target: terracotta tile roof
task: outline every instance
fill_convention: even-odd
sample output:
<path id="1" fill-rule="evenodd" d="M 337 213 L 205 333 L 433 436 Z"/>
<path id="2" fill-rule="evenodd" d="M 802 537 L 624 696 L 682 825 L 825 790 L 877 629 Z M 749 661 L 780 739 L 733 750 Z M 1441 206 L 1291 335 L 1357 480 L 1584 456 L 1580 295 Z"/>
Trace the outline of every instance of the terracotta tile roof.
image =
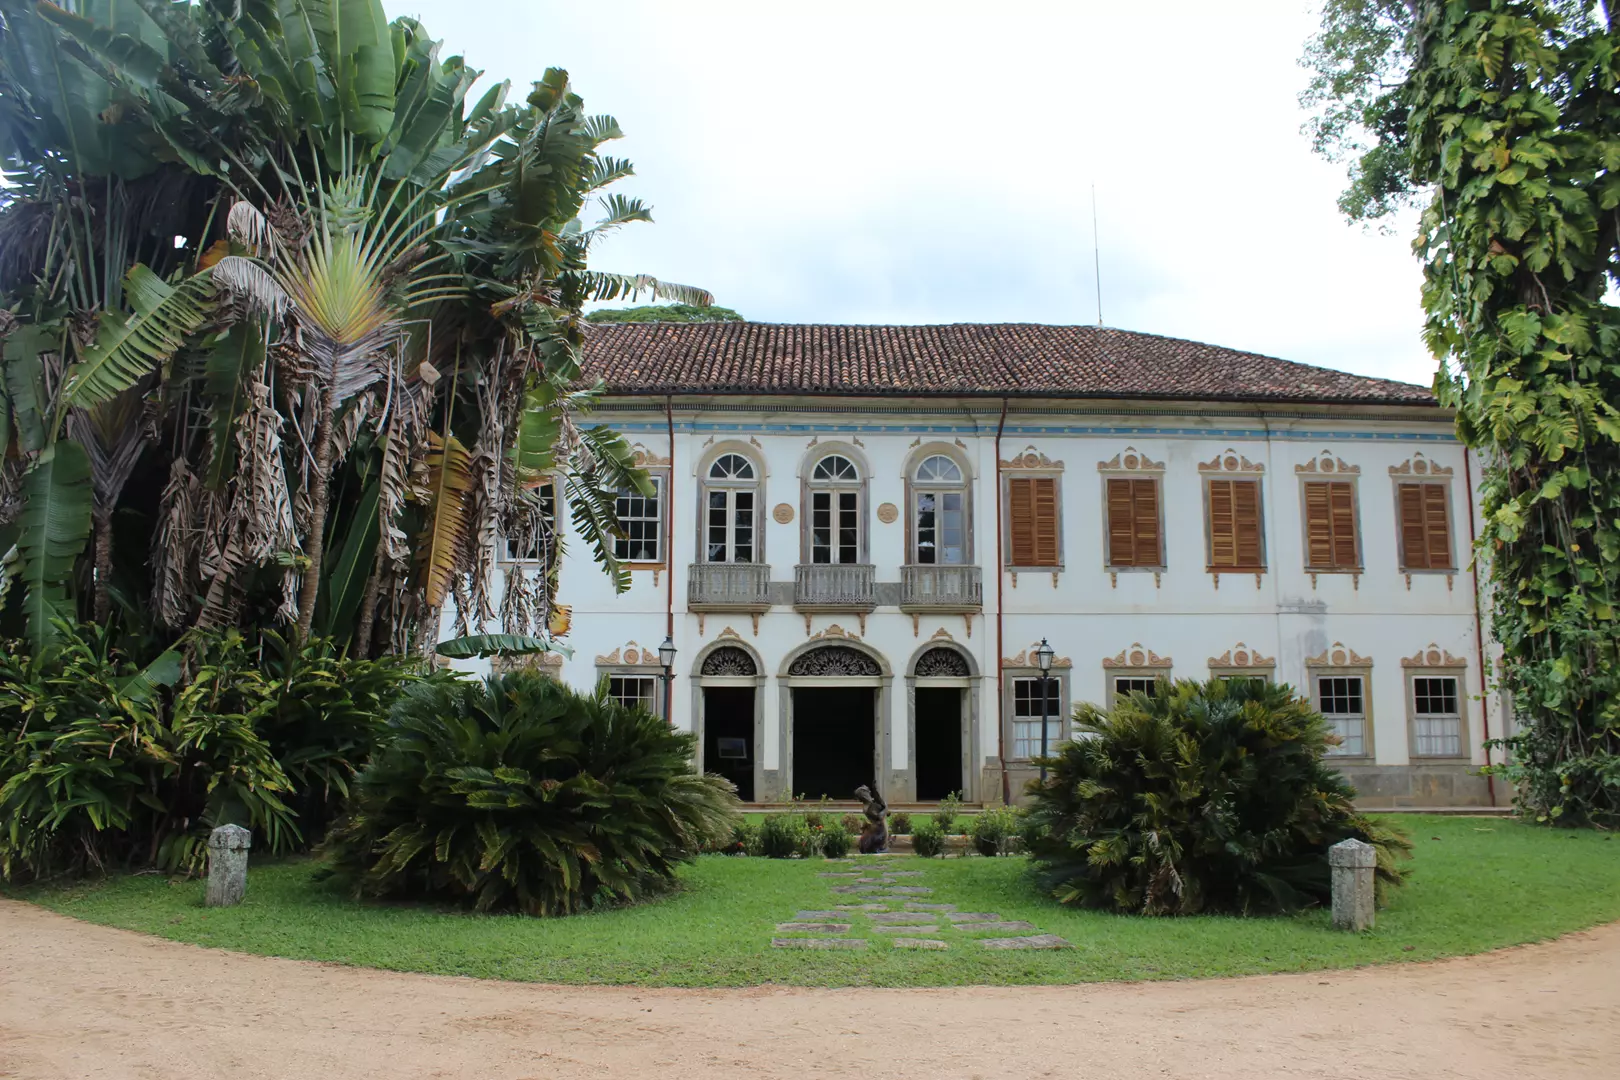
<path id="1" fill-rule="evenodd" d="M 601 376 L 610 392 L 672 394 L 753 394 L 964 395 L 1229 400 L 1436 405 L 1427 387 L 1360 376 L 1191 341 L 1100 327 L 1020 324 L 968 324 L 907 326 L 716 323 L 690 324 L 628 324 L 590 325 L 583 354 L 587 376 Z"/>

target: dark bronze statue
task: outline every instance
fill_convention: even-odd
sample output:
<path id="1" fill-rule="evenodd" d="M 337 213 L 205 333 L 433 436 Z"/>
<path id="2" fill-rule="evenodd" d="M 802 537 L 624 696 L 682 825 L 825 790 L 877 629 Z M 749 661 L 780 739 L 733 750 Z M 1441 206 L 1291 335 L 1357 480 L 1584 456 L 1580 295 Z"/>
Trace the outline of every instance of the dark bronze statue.
<path id="1" fill-rule="evenodd" d="M 884 853 L 888 850 L 887 806 L 883 799 L 866 784 L 855 789 L 854 795 L 863 803 L 866 821 L 862 828 L 858 844 L 858 851 L 862 854 Z"/>

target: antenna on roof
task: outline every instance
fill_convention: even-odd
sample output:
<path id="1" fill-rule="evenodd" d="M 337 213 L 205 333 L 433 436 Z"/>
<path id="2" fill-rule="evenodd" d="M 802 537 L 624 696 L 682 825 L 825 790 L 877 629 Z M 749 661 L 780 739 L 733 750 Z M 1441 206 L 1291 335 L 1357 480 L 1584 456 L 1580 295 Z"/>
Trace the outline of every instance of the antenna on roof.
<path id="1" fill-rule="evenodd" d="M 1103 326 L 1101 283 L 1100 270 L 1100 241 L 1098 236 L 1097 217 L 1097 205 L 1095 184 L 1093 181 L 1091 188 L 1093 219 L 1094 260 L 1094 270 L 1096 289 L 1097 317 L 1097 323 L 1099 327 Z"/>

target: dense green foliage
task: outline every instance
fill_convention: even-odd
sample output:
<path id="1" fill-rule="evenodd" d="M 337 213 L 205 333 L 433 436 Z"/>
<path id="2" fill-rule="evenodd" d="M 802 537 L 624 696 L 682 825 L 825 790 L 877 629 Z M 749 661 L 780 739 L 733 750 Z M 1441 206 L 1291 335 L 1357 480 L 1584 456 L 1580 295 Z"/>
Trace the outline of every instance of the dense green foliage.
<path id="1" fill-rule="evenodd" d="M 409 686 L 392 713 L 383 744 L 354 784 L 350 817 L 334 829 L 330 841 L 333 868 L 359 896 L 444 899 L 486 910 L 515 910 L 534 915 L 561 915 L 616 902 L 636 901 L 671 884 L 676 866 L 708 847 L 731 840 L 738 817 L 736 792 L 726 781 L 690 771 L 695 739 L 642 710 L 630 709 L 603 695 L 582 695 L 535 671 L 520 671 L 482 681 L 436 676 Z"/>
<path id="2" fill-rule="evenodd" d="M 914 852 L 918 857 L 933 858 L 944 855 L 946 833 L 934 818 L 919 819 L 912 827 L 911 837 Z"/>
<path id="3" fill-rule="evenodd" d="M 732 309 L 718 306 L 703 306 L 681 303 L 658 305 L 646 305 L 624 308 L 597 309 L 585 316 L 588 322 L 602 324 L 637 323 L 675 323 L 736 322 L 745 321 L 741 315 Z"/>
<path id="4" fill-rule="evenodd" d="M 0 657 L 0 874 L 9 880 L 125 865 L 191 871 L 201 869 L 208 831 L 229 822 L 253 829 L 256 847 L 271 854 L 296 850 L 322 831 L 373 745 L 384 716 L 408 670 L 400 661 L 342 658 L 322 639 L 293 650 L 272 635 L 256 656 L 235 632 L 200 637 L 189 663 L 176 651 L 141 670 L 120 656 L 107 630 L 60 623 L 54 644 L 32 658 L 13 646 Z"/>
<path id="5" fill-rule="evenodd" d="M 759 826 L 759 854 L 771 858 L 790 858 L 801 855 L 808 856 L 811 850 L 810 826 L 803 815 L 784 813 L 767 814 Z"/>
<path id="6" fill-rule="evenodd" d="M 1161 681 L 1153 693 L 1122 696 L 1107 713 L 1088 703 L 1076 710 L 1077 737 L 1047 758 L 1048 780 L 1029 782 L 1031 828 L 1025 832 L 1044 884 L 1060 902 L 1154 915 L 1211 912 L 1255 913 L 1288 911 L 1326 900 L 1331 892 L 1327 847 L 1352 836 L 1377 846 L 1380 884 L 1400 883 L 1394 859 L 1408 846 L 1403 838 L 1352 810 L 1353 789 L 1322 760 L 1331 739 L 1324 719 L 1289 688 L 1257 680 Z"/>
<path id="7" fill-rule="evenodd" d="M 826 859 L 841 859 L 848 855 L 854 842 L 854 837 L 845 824 L 838 822 L 823 827 L 816 836 L 816 847 Z"/>
<path id="8" fill-rule="evenodd" d="M 613 574 L 614 492 L 649 485 L 618 435 L 579 422 L 594 396 L 577 388 L 583 306 L 646 292 L 707 304 L 703 291 L 589 269 L 592 244 L 622 225 L 651 219 L 643 202 L 606 191 L 632 168 L 602 149 L 622 134 L 612 118 L 588 114 L 562 70 L 551 69 L 516 103 L 503 82 L 469 99 L 478 72 L 440 49 L 415 19 L 388 20 L 379 2 L 82 0 L 68 6 L 0 0 L 0 452 L 0 632 L 44 647 L 59 616 L 115 623 L 132 655 L 155 656 L 192 627 L 290 625 L 300 637 L 331 636 L 361 654 L 406 650 L 436 636 L 441 607 L 451 599 L 463 624 L 497 621 L 514 636 L 548 632 L 561 513 Z M 493 545 L 502 534 L 534 559 L 509 571 L 500 612 L 492 610 Z"/>
<path id="9" fill-rule="evenodd" d="M 931 815 L 934 822 L 945 835 L 954 832 L 957 818 L 961 811 L 962 803 L 959 792 L 953 792 L 940 799 L 936 808 Z"/>
<path id="10" fill-rule="evenodd" d="M 889 814 L 888 829 L 891 835 L 908 835 L 912 827 L 912 818 L 908 812 L 900 811 Z"/>
<path id="11" fill-rule="evenodd" d="M 1510 741 L 1511 759 L 1496 771 L 1513 781 L 1521 808 L 1541 821 L 1620 825 L 1620 498 L 1620 310 L 1610 301 L 1620 278 L 1620 44 L 1611 0 L 1331 0 L 1306 59 L 1317 71 L 1309 99 L 1318 104 L 1318 146 L 1352 159 L 1351 186 L 1341 204 L 1354 217 L 1372 218 L 1407 200 L 1424 206 L 1415 248 L 1424 260 L 1428 343 L 1443 365 L 1436 384 L 1443 401 L 1457 409 L 1459 436 L 1483 456 L 1480 557 L 1490 568 L 1494 634 L 1505 650 L 1500 681 L 1511 693 L 1523 730 Z"/>
<path id="12" fill-rule="evenodd" d="M 973 847 L 980 855 L 995 856 L 1008 853 L 1019 841 L 1022 835 L 1024 814 L 1017 808 L 1009 806 L 996 806 L 988 808 L 972 817 L 969 827 L 968 834 Z"/>
<path id="13" fill-rule="evenodd" d="M 1409 885 L 1393 891 L 1372 932 L 1336 933 L 1324 908 L 1276 918 L 1209 916 L 1174 920 L 1133 918 L 1056 903 L 1039 889 L 1024 858 L 882 859 L 883 870 L 920 870 L 934 901 L 1032 923 L 1073 943 L 1074 949 L 1050 951 L 991 950 L 965 944 L 972 936 L 953 927 L 942 934 L 959 942 L 945 951 L 906 950 L 877 939 L 859 951 L 772 949 L 772 926 L 797 912 L 830 906 L 826 862 L 706 856 L 679 869 L 679 889 L 659 900 L 568 919 L 478 917 L 432 905 L 357 904 L 330 882 L 317 881 L 319 864 L 308 859 L 254 860 L 244 905 L 204 910 L 202 883 L 176 884 L 158 875 L 118 876 L 21 894 L 62 914 L 212 948 L 440 975 L 579 985 L 708 986 L 974 986 L 1184 979 L 1422 962 L 1540 940 L 1620 919 L 1620 838 L 1594 832 L 1553 833 L 1512 820 L 1407 815 L 1393 820 L 1412 832 L 1416 855 Z"/>

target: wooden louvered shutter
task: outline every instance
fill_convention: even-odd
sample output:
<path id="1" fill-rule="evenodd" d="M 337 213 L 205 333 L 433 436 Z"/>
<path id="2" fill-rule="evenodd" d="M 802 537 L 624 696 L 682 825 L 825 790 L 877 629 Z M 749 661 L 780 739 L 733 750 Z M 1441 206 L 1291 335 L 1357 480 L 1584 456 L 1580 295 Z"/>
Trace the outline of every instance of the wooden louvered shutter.
<path id="1" fill-rule="evenodd" d="M 1355 495 L 1355 485 L 1350 482 L 1339 481 L 1331 483 L 1329 497 L 1333 535 L 1332 566 L 1341 569 L 1354 569 L 1360 566 L 1356 528 Z"/>
<path id="2" fill-rule="evenodd" d="M 1009 548 L 1009 565 L 1016 567 L 1050 567 L 1059 565 L 1058 534 L 1057 480 L 1053 477 L 1015 477 L 1008 480 Z"/>
<path id="3" fill-rule="evenodd" d="M 1055 567 L 1061 564 L 1058 539 L 1058 504 L 1057 479 L 1053 477 L 1033 478 L 1034 492 L 1034 543 L 1036 560 L 1032 565 L 1044 567 Z"/>
<path id="4" fill-rule="evenodd" d="M 1252 480 L 1211 480 L 1208 484 L 1210 554 L 1209 565 L 1211 569 L 1259 570 L 1263 568 L 1263 549 L 1259 482 Z"/>
<path id="5" fill-rule="evenodd" d="M 1313 569 L 1355 569 L 1359 567 L 1355 529 L 1354 484 L 1343 481 L 1309 481 L 1304 484 L 1307 544 L 1307 567 Z"/>
<path id="6" fill-rule="evenodd" d="M 1398 485 L 1402 563 L 1404 569 L 1452 569 L 1452 562 L 1447 495 L 1445 485 L 1432 483 L 1406 483 Z"/>
<path id="7" fill-rule="evenodd" d="M 1452 569 L 1451 546 L 1448 513 L 1447 493 L 1444 484 L 1421 484 L 1424 493 L 1428 565 L 1430 569 Z"/>
<path id="8" fill-rule="evenodd" d="M 1209 534 L 1209 567 L 1214 568 L 1233 567 L 1237 565 L 1236 554 L 1233 501 L 1234 481 L 1222 480 L 1211 480 L 1208 486 Z"/>
<path id="9" fill-rule="evenodd" d="M 1034 566 L 1034 479 L 1021 477 L 1009 479 L 1008 509 L 1010 524 L 1009 560 L 1011 566 Z"/>
<path id="10" fill-rule="evenodd" d="M 1257 569 L 1263 566 L 1262 553 L 1262 536 L 1259 489 L 1258 481 L 1233 481 L 1233 511 L 1237 567 L 1245 569 Z"/>
<path id="11" fill-rule="evenodd" d="M 1108 565 L 1114 566 L 1155 567 L 1162 565 L 1159 528 L 1158 489 L 1156 479 L 1111 478 L 1106 481 L 1109 551 Z"/>

